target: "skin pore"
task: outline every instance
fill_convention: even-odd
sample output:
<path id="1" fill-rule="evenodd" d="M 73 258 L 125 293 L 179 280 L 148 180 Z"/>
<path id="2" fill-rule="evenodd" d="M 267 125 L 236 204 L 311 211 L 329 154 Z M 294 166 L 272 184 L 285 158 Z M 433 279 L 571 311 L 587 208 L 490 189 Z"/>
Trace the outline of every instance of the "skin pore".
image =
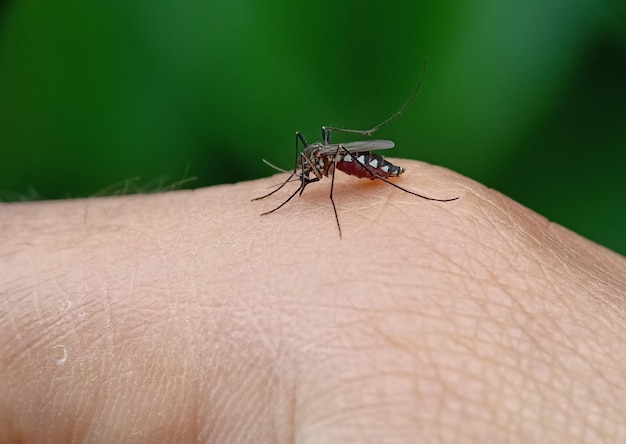
<path id="1" fill-rule="evenodd" d="M 425 201 L 380 182 L 337 175 L 334 194 L 344 239 L 340 240 L 328 195 L 329 180 L 307 187 L 306 192 L 272 215 L 258 216 L 281 203 L 288 191 L 251 203 L 284 176 L 196 190 L 144 195 L 0 205 L 0 442 L 189 442 L 238 443 L 569 442 L 625 442 L 626 434 L 626 369 L 625 332 L 626 259 L 548 220 L 495 191 L 443 168 L 402 160 L 407 173 L 393 181 L 410 190 L 437 198 L 461 197 L 448 203 Z"/>

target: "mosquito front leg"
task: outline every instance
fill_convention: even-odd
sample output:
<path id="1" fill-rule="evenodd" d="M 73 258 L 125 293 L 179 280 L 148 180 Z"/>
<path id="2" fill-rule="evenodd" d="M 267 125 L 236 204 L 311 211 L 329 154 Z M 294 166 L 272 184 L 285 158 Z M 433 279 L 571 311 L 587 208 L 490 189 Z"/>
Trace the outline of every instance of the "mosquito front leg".
<path id="1" fill-rule="evenodd" d="M 303 135 L 298 131 L 296 131 L 295 136 L 296 137 L 295 142 L 295 159 L 296 159 L 294 168 L 294 172 L 297 170 L 298 166 L 298 160 L 299 154 L 298 156 L 299 151 L 298 142 L 301 142 L 305 149 L 308 145 Z"/>
<path id="2" fill-rule="evenodd" d="M 320 180 L 322 177 L 322 173 L 316 166 L 312 160 L 304 153 L 302 153 L 301 156 L 301 167 L 303 172 L 305 169 L 305 162 L 308 166 L 307 170 L 310 170 L 317 178 L 318 179 L 314 181 Z"/>
<path id="3" fill-rule="evenodd" d="M 265 215 L 270 214 L 278 210 L 288 203 L 292 199 L 298 194 L 301 195 L 307 185 L 311 183 L 319 181 L 319 179 L 317 178 L 310 179 L 301 174 L 300 178 L 301 180 L 301 184 L 299 188 L 295 190 L 290 197 L 277 207 L 271 210 L 261 214 L 261 215 Z M 255 199 L 258 200 L 259 198 Z"/>
<path id="4" fill-rule="evenodd" d="M 290 182 L 294 175 L 296 175 L 299 164 L 298 159 L 298 152 L 299 148 L 298 143 L 301 142 L 305 149 L 308 145 L 304 137 L 298 130 L 295 134 L 295 159 L 296 159 L 293 171 L 287 179 L 279 186 L 268 194 L 252 199 L 252 201 L 260 200 L 270 196 L 282 189 L 286 184 Z M 267 161 L 263 160 L 265 163 L 278 170 L 281 170 L 281 169 L 273 165 Z M 303 189 L 302 185 L 298 190 Z M 287 171 L 282 170 L 283 172 Z"/>
<path id="5" fill-rule="evenodd" d="M 296 194 L 304 188 L 304 184 L 300 184 L 302 185 L 297 189 L 295 191 L 290 197 L 277 207 L 269 211 L 263 213 L 260 215 L 265 215 L 270 214 L 276 211 L 282 207 L 289 202 L 292 198 L 296 196 Z"/>

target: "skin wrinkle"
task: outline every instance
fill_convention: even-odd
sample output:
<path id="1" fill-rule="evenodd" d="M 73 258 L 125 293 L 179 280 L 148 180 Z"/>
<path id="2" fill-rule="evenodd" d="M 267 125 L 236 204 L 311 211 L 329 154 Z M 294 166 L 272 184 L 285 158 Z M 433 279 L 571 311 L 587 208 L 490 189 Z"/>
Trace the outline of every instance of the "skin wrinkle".
<path id="1" fill-rule="evenodd" d="M 259 339 L 259 343 L 269 355 L 276 356 L 276 346 L 270 342 L 270 337 L 264 333 L 264 329 L 262 324 L 258 319 L 260 316 L 256 314 L 263 307 L 257 302 L 252 302 L 244 297 L 242 297 L 235 293 L 234 301 L 241 307 L 241 313 L 244 318 L 243 322 L 246 326 L 247 330 L 251 328 L 251 334 Z"/>
<path id="2" fill-rule="evenodd" d="M 269 393 L 273 402 L 265 402 L 263 406 L 264 412 L 269 418 L 272 426 L 269 432 L 271 436 L 271 442 L 279 442 L 286 441 L 286 438 L 281 438 L 285 435 L 293 435 L 293 429 L 285 431 L 285 427 L 280 423 L 285 421 L 283 415 L 290 415 L 292 420 L 287 423 L 294 423 L 295 407 L 291 399 L 285 400 L 285 398 L 290 398 L 293 391 L 293 387 L 288 380 L 293 380 L 293 372 L 281 371 L 279 364 L 270 366 L 270 375 L 264 388 L 265 392 Z M 291 361 L 286 355 L 284 344 L 279 343 L 277 348 L 276 359 L 276 363 L 285 363 Z M 291 406 L 291 409 L 285 407 L 285 405 Z M 269 407 L 273 404 L 276 407 Z M 277 390 L 277 388 L 282 388 L 282 390 Z M 281 397 L 280 393 L 285 393 Z"/>
<path id="3" fill-rule="evenodd" d="M 479 219 L 490 223 L 490 227 L 485 227 L 477 232 L 491 233 L 493 229 L 497 230 L 501 240 L 508 242 L 509 246 L 514 250 L 533 251 L 537 248 L 541 251 L 545 250 L 537 237 L 531 234 L 531 230 L 528 227 L 529 224 L 544 224 L 548 221 L 544 218 L 533 214 L 532 220 L 526 216 L 523 217 L 524 224 L 518 222 L 522 207 L 515 203 L 509 202 L 503 204 L 500 194 L 495 194 L 499 202 L 496 203 L 493 199 L 485 199 L 481 196 L 484 205 L 478 205 L 479 211 L 486 216 Z M 504 251 L 507 249 L 499 246 L 499 251 Z M 488 239 L 480 239 L 480 241 L 485 241 Z"/>
<path id="4" fill-rule="evenodd" d="M 380 438 L 392 435 L 397 439 L 399 435 L 413 435 L 410 430 L 403 431 L 407 429 L 406 424 L 412 421 L 406 419 L 407 414 L 392 416 L 387 413 L 389 411 L 397 411 L 398 404 L 386 404 L 382 402 L 372 403 L 369 405 L 362 401 L 358 406 L 354 405 L 348 405 L 341 409 L 341 413 L 323 418 L 319 418 L 314 425 L 327 429 L 332 429 L 335 424 L 341 424 L 346 426 L 344 432 L 348 436 L 354 436 L 356 432 L 366 432 L 371 443 L 374 438 L 378 443 Z M 378 422 L 362 420 L 358 419 L 363 417 L 376 419 L 375 413 L 378 416 L 387 415 L 387 420 Z"/>
<path id="5" fill-rule="evenodd" d="M 478 278 L 486 268 L 480 260 L 480 256 L 476 255 L 467 255 L 464 247 L 449 243 L 443 236 L 436 244 L 434 240 L 429 240 L 420 241 L 428 248 L 431 255 L 434 254 L 446 264 L 452 265 L 447 270 L 452 273 L 456 273 L 465 280 L 468 276 L 474 279 Z M 451 229 L 451 233 L 441 233 L 448 235 L 449 238 L 454 238 L 456 235 L 464 237 L 468 242 L 475 238 L 474 236 L 465 229 Z M 441 231 L 446 226 L 440 226 L 437 231 Z M 487 244 L 483 248 L 489 248 Z"/>
<path id="6" fill-rule="evenodd" d="M 498 397 L 493 397 L 492 402 L 502 407 L 494 411 L 494 418 L 497 422 L 510 421 L 515 430 L 522 434 L 526 431 L 530 431 L 533 427 L 539 427 L 538 423 L 544 414 L 545 406 L 537 392 L 529 389 L 532 388 L 523 380 L 516 378 L 512 380 L 508 378 L 506 372 L 499 371 L 496 378 L 487 378 L 498 382 Z M 516 400 L 512 406 L 509 400 Z M 549 417 L 553 412 L 551 408 Z"/>
<path id="7" fill-rule="evenodd" d="M 370 386 L 367 379 L 380 375 L 384 377 L 390 376 L 384 372 L 378 373 L 374 370 L 364 370 L 357 375 L 349 377 L 341 377 L 331 386 L 314 399 L 319 406 L 330 405 L 341 405 L 340 413 L 319 408 L 321 414 L 315 415 L 312 421 L 314 424 L 321 425 L 349 419 L 357 413 L 366 413 L 371 411 L 376 402 L 370 403 L 364 400 L 370 396 L 367 393 Z M 355 402 L 350 400 L 356 393 L 363 401 Z M 383 406 L 392 401 L 377 400 L 378 406 Z M 392 375 L 395 379 L 399 376 L 396 370 Z M 393 418 L 387 418 L 387 423 L 393 422 Z M 350 398 L 346 398 L 346 393 L 351 393 Z M 394 405 L 397 401 L 391 403 Z"/>
<path id="8" fill-rule="evenodd" d="M 0 336 L 3 340 L 2 343 L 2 351 L 3 361 L 8 368 L 19 358 L 24 355 L 27 356 L 31 349 L 27 347 L 23 349 L 19 349 L 16 347 L 12 347 L 9 340 L 14 337 L 20 344 L 24 339 L 23 335 L 20 330 L 22 322 L 21 318 L 26 316 L 25 312 L 21 314 L 16 310 L 12 309 L 8 298 L 1 298 L 0 302 L 3 303 L 3 309 L 0 315 L 0 320 L 3 325 L 10 324 L 9 331 L 7 335 Z M 21 303 L 25 299 L 25 295 L 28 294 L 28 285 L 21 286 L 15 281 L 11 281 L 7 286 L 7 292 L 20 295 L 15 298 Z M 25 287 L 23 292 L 21 287 Z"/>
<path id="9" fill-rule="evenodd" d="M 205 405 L 205 410 L 210 409 L 210 411 L 206 412 L 203 416 L 207 417 L 206 426 L 201 430 L 200 435 L 201 440 L 205 442 L 224 442 L 225 438 L 231 434 L 230 429 L 236 427 L 236 423 L 230 426 L 219 425 L 226 423 L 225 412 L 228 412 L 230 406 L 240 394 L 241 386 L 234 386 L 232 396 L 226 396 L 225 392 L 219 391 L 209 392 L 209 398 Z M 222 371 L 214 373 L 218 376 L 212 376 L 211 380 L 216 387 L 224 386 L 228 384 L 227 372 Z M 215 410 L 212 406 L 220 406 L 220 410 Z"/>
<path id="10" fill-rule="evenodd" d="M 425 424 L 430 423 L 437 427 L 434 429 L 440 432 L 434 435 L 439 438 L 443 438 L 445 431 L 449 429 L 443 420 L 445 416 L 446 403 L 443 394 L 445 390 L 445 380 L 442 376 L 442 369 L 438 366 L 433 354 L 427 352 L 427 350 L 419 351 L 414 355 L 420 358 L 424 363 L 413 376 L 414 385 L 418 388 L 416 392 L 416 399 L 425 398 L 428 402 L 429 408 L 420 409 L 419 413 Z M 416 430 L 420 430 L 419 426 Z M 418 419 L 416 414 L 416 421 Z"/>
<path id="11" fill-rule="evenodd" d="M 4 362 L 10 367 L 20 363 L 20 360 L 31 356 L 32 350 L 41 349 L 50 350 L 50 356 L 54 355 L 53 347 L 58 343 L 63 343 L 63 339 L 50 335 L 61 322 L 52 316 L 48 316 L 34 322 L 26 328 L 22 321 L 20 326 L 16 325 L 17 329 L 15 333 L 20 339 L 20 347 L 9 349 Z"/>
<path id="12" fill-rule="evenodd" d="M 423 398 L 428 401 L 429 408 L 420 409 L 419 412 L 424 421 L 436 424 L 443 417 L 444 399 L 441 395 L 443 380 L 441 373 L 441 369 L 437 366 L 433 355 L 424 348 L 423 350 L 416 350 L 409 356 L 413 356 L 413 366 L 417 371 L 413 373 L 411 381 L 414 388 L 415 399 Z M 415 420 L 418 421 L 418 415 L 415 415 Z M 416 362 L 421 365 L 415 365 Z"/>
<path id="13" fill-rule="evenodd" d="M 136 331 L 128 330 L 125 325 L 133 325 L 127 321 L 131 318 L 127 316 L 116 320 L 111 314 L 113 309 L 106 296 L 112 292 L 116 294 L 119 290 L 108 285 L 104 293 L 105 297 L 100 299 L 104 309 L 101 312 L 105 314 L 106 320 L 105 335 L 108 346 L 108 353 L 109 357 L 106 361 L 112 363 L 114 368 L 118 368 L 119 364 L 115 358 L 115 350 L 117 346 L 113 343 L 122 344 L 131 340 L 136 340 L 145 341 L 147 332 L 145 328 Z M 131 296 L 136 293 L 138 289 L 137 282 L 138 271 L 141 267 L 131 266 L 126 269 L 132 274 L 129 280 L 123 279 L 117 280 L 127 288 Z M 157 320 L 167 318 L 158 314 L 164 310 L 157 309 L 154 314 L 147 317 L 150 319 Z M 112 385 L 109 384 L 105 386 L 108 390 L 106 399 L 112 399 L 116 392 L 112 390 Z M 125 338 L 120 338 L 121 342 L 114 338 L 118 336 L 118 332 L 124 331 Z M 105 281 L 111 282 L 111 279 L 105 278 Z M 132 262 L 137 263 L 136 259 L 131 259 Z M 115 263 L 115 265 L 120 265 L 120 263 Z M 132 296 L 128 301 L 132 301 Z M 154 327 L 159 327 L 157 323 Z M 130 310 L 129 314 L 134 312 Z M 140 311 L 138 314 L 143 315 Z"/>
<path id="14" fill-rule="evenodd" d="M 551 255 L 557 258 L 558 264 L 563 266 L 567 269 L 574 268 L 577 274 L 583 274 L 586 278 L 579 281 L 598 285 L 602 283 L 608 286 L 606 288 L 623 286 L 626 280 L 623 276 L 607 273 L 607 267 L 602 265 L 607 263 L 605 259 L 592 261 L 591 258 L 600 258 L 599 254 L 594 254 L 594 248 L 584 248 L 593 246 L 590 242 L 583 239 L 577 239 L 577 243 L 584 243 L 589 245 L 583 246 L 585 255 L 576 254 L 574 249 L 570 246 L 563 243 L 562 235 L 564 228 L 554 223 L 550 223 L 548 228 L 554 237 L 554 249 Z M 604 290 L 599 296 L 606 294 Z M 622 304 L 625 298 L 621 298 Z M 608 279 L 610 282 L 603 282 Z M 590 295 L 594 296 L 593 291 Z M 562 259 L 564 256 L 566 260 Z"/>
<path id="15" fill-rule="evenodd" d="M 499 275 L 495 273 L 491 273 L 491 279 L 497 282 L 498 281 L 500 280 Z M 504 290 L 504 285 L 502 285 L 501 288 L 502 289 Z M 544 281 L 547 281 L 547 279 L 544 279 Z"/>
<path id="16" fill-rule="evenodd" d="M 237 316 L 241 319 L 237 321 L 238 327 L 235 327 L 236 330 L 246 334 L 244 335 L 246 336 L 250 335 L 258 337 L 258 330 L 253 327 L 251 328 L 250 324 L 246 321 L 250 318 L 250 313 L 254 311 L 254 310 L 245 307 L 241 310 L 240 310 Z M 267 341 L 263 349 L 272 351 L 272 355 L 278 347 L 267 346 Z M 232 345 L 234 347 L 239 347 L 235 341 Z M 210 436 L 212 440 L 216 435 L 212 434 Z M 241 326 L 245 328 L 245 330 L 241 330 Z M 232 328 L 227 328 L 228 331 L 232 330 Z M 222 437 L 217 439 L 223 439 Z M 228 406 L 226 408 L 228 411 Z M 271 373 L 274 374 L 275 372 Z"/>
<path id="17" fill-rule="evenodd" d="M 274 417 L 274 427 L 278 430 L 284 433 L 278 434 L 275 442 L 288 442 L 295 443 L 297 439 L 298 433 L 303 427 L 303 421 L 300 414 L 300 400 L 299 387 L 301 387 L 300 381 L 302 372 L 298 365 L 294 365 L 295 369 L 292 376 L 288 381 L 287 398 L 285 410 L 290 413 L 289 421 L 281 423 L 282 417 L 277 413 Z"/>
<path id="18" fill-rule="evenodd" d="M 192 429 L 190 433 L 194 440 L 198 441 L 200 435 L 201 423 L 201 418 L 199 414 L 200 410 L 201 402 L 199 398 L 199 394 L 204 384 L 204 373 L 200 370 L 194 380 L 194 385 L 190 388 L 191 396 L 191 406 L 187 409 L 193 417 L 189 422 L 193 424 Z M 187 336 L 186 340 L 189 347 L 193 359 L 194 367 L 198 369 L 202 368 L 200 357 L 200 348 L 196 340 L 193 323 L 191 315 L 183 311 L 183 315 L 185 320 L 185 327 Z M 195 279 L 189 279 L 191 286 L 190 296 L 191 300 L 199 298 L 200 293 Z M 195 261 L 196 257 L 192 253 L 193 262 L 193 266 L 198 267 Z"/>
<path id="19" fill-rule="evenodd" d="M 271 394 L 271 391 L 264 391 L 255 391 L 252 397 L 248 396 L 248 402 L 244 404 L 244 408 L 240 410 L 242 414 L 241 416 L 243 424 L 239 426 L 234 430 L 242 436 L 248 436 L 252 438 L 250 430 L 254 430 L 254 427 L 251 427 L 258 419 L 263 410 L 258 410 L 264 406 L 267 410 L 267 405 L 264 401 L 263 394 Z M 258 385 L 259 373 L 248 375 L 249 383 L 250 384 Z M 261 379 L 272 379 L 273 373 L 270 368 L 261 375 Z M 265 429 L 265 435 L 269 436 L 272 432 L 272 430 Z M 270 387 L 269 381 L 262 386 Z M 266 441 L 267 437 L 261 440 Z"/>
<path id="20" fill-rule="evenodd" d="M 447 386 L 446 390 L 441 394 L 441 398 L 443 401 L 443 403 L 449 403 L 450 399 L 450 395 L 456 398 L 461 398 L 465 397 L 462 395 L 453 388 L 457 385 L 455 384 L 450 385 L 446 384 L 443 386 Z M 387 339 L 391 343 L 397 348 L 405 348 L 405 344 L 397 343 L 393 336 L 382 333 Z M 439 371 L 433 379 L 433 380 L 442 383 L 449 379 L 442 373 Z M 433 363 L 432 368 L 436 369 L 440 369 L 445 371 L 446 367 L 439 365 L 442 363 Z M 433 350 L 439 350 L 436 346 Z"/>
<path id="21" fill-rule="evenodd" d="M 579 368 L 579 364 L 575 367 L 571 363 L 567 366 L 560 362 L 559 355 L 551 357 L 557 362 L 546 362 L 550 369 L 548 373 L 551 377 L 547 382 L 549 388 L 551 386 L 555 388 L 555 394 L 561 394 L 561 396 L 565 398 L 561 403 L 555 403 L 554 408 L 557 409 L 561 406 L 565 405 L 570 406 L 570 410 L 577 404 L 572 397 L 575 387 L 569 385 L 564 387 L 561 381 L 568 381 L 567 376 L 573 372 L 575 372 L 575 368 Z M 585 390 L 586 394 L 585 395 L 586 401 L 589 401 L 590 394 L 586 388 Z M 580 362 L 586 364 L 584 357 L 581 357 Z M 569 368 L 567 373 L 564 368 Z"/>

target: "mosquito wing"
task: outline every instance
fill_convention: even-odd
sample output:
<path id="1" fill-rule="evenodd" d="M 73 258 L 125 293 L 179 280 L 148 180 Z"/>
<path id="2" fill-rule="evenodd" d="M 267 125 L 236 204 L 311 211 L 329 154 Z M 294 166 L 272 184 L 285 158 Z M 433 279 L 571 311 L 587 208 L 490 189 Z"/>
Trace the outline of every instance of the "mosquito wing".
<path id="1" fill-rule="evenodd" d="M 328 154 L 335 153 L 340 145 L 346 150 L 351 153 L 390 149 L 395 146 L 394 142 L 389 140 L 368 140 L 364 141 L 357 141 L 338 144 L 333 144 L 323 145 L 322 152 L 324 154 Z"/>
<path id="2" fill-rule="evenodd" d="M 355 152 L 370 151 L 390 149 L 395 146 L 394 142 L 389 140 L 368 140 L 364 141 L 358 141 L 350 142 L 342 144 L 345 149 L 350 152 Z"/>

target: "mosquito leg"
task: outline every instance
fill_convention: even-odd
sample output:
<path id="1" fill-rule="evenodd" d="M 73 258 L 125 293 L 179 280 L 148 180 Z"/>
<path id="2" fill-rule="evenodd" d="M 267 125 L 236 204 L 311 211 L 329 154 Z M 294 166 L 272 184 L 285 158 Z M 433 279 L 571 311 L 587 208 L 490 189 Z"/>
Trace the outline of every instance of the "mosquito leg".
<path id="1" fill-rule="evenodd" d="M 295 163 L 293 171 L 289 177 L 279 186 L 268 194 L 252 199 L 252 201 L 260 200 L 270 196 L 282 189 L 286 184 L 290 182 L 294 175 L 296 175 L 299 164 L 298 143 L 301 142 L 306 149 L 308 145 L 304 137 L 298 130 L 295 134 Z M 270 166 L 280 171 L 287 172 L 273 165 L 269 162 L 264 159 L 262 160 Z M 302 186 L 297 190 L 301 190 L 300 193 L 304 190 L 304 186 L 300 185 Z"/>
<path id="2" fill-rule="evenodd" d="M 282 184 L 275 189 L 269 193 L 265 195 L 252 199 L 252 201 L 260 200 L 270 196 L 272 195 L 281 189 L 288 183 L 289 183 L 292 178 L 296 173 L 295 171 L 290 174 L 290 175 Z"/>
<path id="3" fill-rule="evenodd" d="M 370 136 L 379 129 L 394 120 L 401 115 L 412 102 L 417 95 L 425 77 L 427 69 L 427 59 L 425 59 L 422 75 L 416 88 L 407 101 L 396 113 L 374 127 L 368 130 L 349 129 L 327 126 L 322 127 L 322 136 L 325 144 L 330 144 L 330 133 L 332 130 L 342 132 Z"/>
<path id="4" fill-rule="evenodd" d="M 263 213 L 260 215 L 265 215 L 270 214 L 278 210 L 285 205 L 299 193 L 297 192 L 302 192 L 307 183 L 303 180 L 305 179 L 303 177 L 302 180 L 300 187 L 294 191 L 290 197 L 288 198 L 281 204 L 277 207 L 269 211 Z"/>
<path id="5" fill-rule="evenodd" d="M 300 143 L 301 142 L 305 149 L 308 145 L 303 135 L 298 131 L 296 133 L 296 145 L 299 139 Z"/>
<path id="6" fill-rule="evenodd" d="M 298 166 L 298 160 L 299 156 L 298 143 L 300 141 L 304 147 L 305 149 L 308 145 L 303 135 L 298 131 L 296 131 L 295 136 L 295 161 L 294 172 L 297 170 Z"/>
<path id="7" fill-rule="evenodd" d="M 396 184 L 377 174 L 374 174 L 375 177 L 401 190 L 412 195 L 428 200 L 432 201 L 447 202 L 453 201 L 459 199 L 459 197 L 444 199 L 434 198 L 419 194 L 406 189 Z"/>
<path id="8" fill-rule="evenodd" d="M 338 155 L 340 149 L 344 148 L 340 145 L 338 148 L 337 152 L 334 157 L 333 162 L 333 169 L 331 181 L 330 194 L 329 196 L 332 204 L 337 225 L 340 239 L 342 239 L 342 234 L 340 224 L 336 207 L 333 197 L 334 184 L 336 169 L 336 164 Z"/>
<path id="9" fill-rule="evenodd" d="M 319 181 L 319 178 L 316 177 L 312 179 L 306 178 L 303 179 L 303 184 L 300 189 L 299 195 L 302 195 L 303 192 L 305 187 L 310 183 L 317 182 Z"/>
<path id="10" fill-rule="evenodd" d="M 265 215 L 270 214 L 276 211 L 282 207 L 286 204 L 294 197 L 295 197 L 298 192 L 299 190 L 300 192 L 300 188 L 298 188 L 290 197 L 277 207 L 269 211 L 263 213 L 260 215 Z"/>
<path id="11" fill-rule="evenodd" d="M 370 130 L 358 130 L 342 128 L 337 127 L 323 126 L 322 129 L 322 136 L 325 144 L 331 144 L 330 139 L 331 141 L 330 134 L 332 130 L 347 133 L 358 134 L 368 136 L 372 136 L 370 135 L 379 128 L 375 128 L 374 131 Z"/>
<path id="12" fill-rule="evenodd" d="M 320 179 L 316 178 L 311 179 L 301 176 L 301 184 L 299 188 L 295 190 L 291 196 L 281 204 L 277 207 L 267 212 L 260 214 L 262 215 L 266 215 L 274 212 L 281 208 L 285 205 L 293 198 L 299 193 L 301 195 L 305 188 L 308 184 L 314 182 L 316 182 Z"/>

